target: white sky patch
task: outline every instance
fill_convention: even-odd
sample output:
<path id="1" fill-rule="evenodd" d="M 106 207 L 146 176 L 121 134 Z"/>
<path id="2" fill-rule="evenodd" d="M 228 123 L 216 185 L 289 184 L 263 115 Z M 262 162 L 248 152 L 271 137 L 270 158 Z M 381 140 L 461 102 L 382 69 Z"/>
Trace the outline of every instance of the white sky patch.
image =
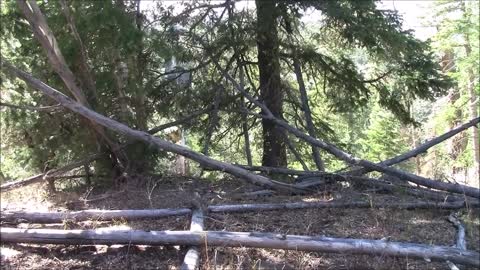
<path id="1" fill-rule="evenodd" d="M 434 1 L 398 1 L 392 0 L 390 1 L 381 1 L 378 6 L 380 9 L 384 9 L 395 10 L 402 16 L 403 20 L 403 29 L 407 30 L 410 29 L 414 30 L 414 34 L 418 39 L 425 40 L 434 36 L 437 32 L 436 27 L 432 26 L 427 26 L 425 23 L 426 20 L 433 19 L 433 11 L 432 6 Z"/>
<path id="2" fill-rule="evenodd" d="M 433 19 L 432 9 L 433 1 L 409 1 L 389 0 L 378 2 L 377 6 L 380 9 L 396 10 L 403 19 L 403 29 L 407 30 L 411 29 L 414 30 L 414 36 L 422 40 L 425 40 L 432 37 L 436 32 L 436 28 L 433 26 L 427 26 L 424 22 L 429 19 Z M 304 23 L 313 23 L 319 20 L 321 12 L 313 10 L 308 10 L 302 20 Z M 236 1 L 235 4 L 237 10 L 248 9 L 255 9 L 255 2 L 252 0 Z M 180 13 L 183 9 L 182 1 L 176 0 L 171 0 L 162 2 L 166 6 L 174 6 L 174 14 Z M 156 4 L 156 1 L 144 0 L 140 4 L 141 10 L 146 10 L 154 8 Z M 215 4 L 225 2 L 222 0 L 220 1 L 211 1 L 210 3 Z"/>

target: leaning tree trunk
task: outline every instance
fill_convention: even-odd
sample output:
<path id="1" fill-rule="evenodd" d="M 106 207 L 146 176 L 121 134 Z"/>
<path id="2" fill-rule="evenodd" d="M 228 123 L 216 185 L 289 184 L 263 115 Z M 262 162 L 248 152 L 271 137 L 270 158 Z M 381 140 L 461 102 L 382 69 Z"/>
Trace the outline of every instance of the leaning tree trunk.
<path id="1" fill-rule="evenodd" d="M 257 100 L 247 92 L 240 88 L 238 83 L 218 64 L 218 61 L 213 61 L 219 71 L 221 71 L 224 77 L 230 81 L 238 91 L 246 97 L 250 102 L 254 103 L 257 107 L 261 108 L 264 113 L 265 114 L 256 116 L 264 119 L 268 119 L 272 121 L 282 128 L 308 143 L 324 150 L 338 158 L 353 165 L 380 172 L 397 177 L 404 181 L 409 181 L 424 186 L 436 189 L 462 194 L 480 199 L 480 189 L 468 186 L 437 181 L 423 177 L 398 169 L 392 167 L 388 167 L 381 163 L 374 163 L 370 161 L 358 158 L 346 152 L 334 145 L 317 139 L 302 132 L 281 119 L 274 116 L 265 105 Z M 480 119 L 473 119 L 474 122 Z"/>
<path id="2" fill-rule="evenodd" d="M 150 146 L 155 147 L 156 149 L 175 153 L 198 162 L 202 166 L 226 172 L 238 177 L 246 180 L 253 184 L 267 187 L 287 193 L 303 193 L 306 191 L 292 185 L 272 180 L 263 176 L 254 174 L 244 169 L 234 165 L 216 160 L 193 151 L 186 147 L 174 144 L 166 141 L 142 131 L 134 130 L 123 124 L 97 113 L 74 101 L 57 90 L 43 83 L 29 74 L 18 69 L 9 63 L 4 61 L 1 68 L 9 72 L 13 75 L 23 80 L 29 85 L 45 94 L 51 98 L 57 101 L 65 107 L 85 117 L 91 121 L 136 140 L 142 141 Z"/>
<path id="3" fill-rule="evenodd" d="M 283 118 L 283 104 L 284 94 L 281 86 L 279 56 L 279 42 L 277 30 L 277 12 L 276 3 L 273 1 L 266 1 L 256 0 L 257 14 L 257 41 L 261 99 L 274 116 L 281 119 Z M 283 167 L 287 166 L 286 147 L 284 140 L 284 131 L 276 126 L 270 119 L 262 119 L 263 137 L 263 153 L 262 162 L 263 166 L 278 167 Z"/>
<path id="4" fill-rule="evenodd" d="M 67 64 L 52 31 L 48 25 L 45 17 L 36 2 L 32 0 L 17 0 L 17 4 L 30 25 L 35 37 L 41 45 L 45 52 L 53 70 L 58 74 L 70 92 L 78 102 L 91 109 L 91 104 L 89 103 L 84 91 L 79 87 L 75 76 Z M 107 134 L 103 128 L 94 122 L 85 120 L 86 124 L 93 130 L 92 134 L 93 140 L 101 149 L 111 153 L 110 157 L 107 161 L 110 167 L 118 169 L 119 162 L 126 161 L 126 158 L 121 151 L 117 150 L 119 147 Z M 71 17 L 67 17 L 72 31 L 77 34 L 74 38 L 78 39 L 79 37 Z M 93 77 L 89 77 L 89 86 L 94 87 Z M 86 51 L 80 61 L 86 61 Z M 82 63 L 83 67 L 88 69 L 88 63 Z M 69 16 L 68 10 L 66 10 Z"/>

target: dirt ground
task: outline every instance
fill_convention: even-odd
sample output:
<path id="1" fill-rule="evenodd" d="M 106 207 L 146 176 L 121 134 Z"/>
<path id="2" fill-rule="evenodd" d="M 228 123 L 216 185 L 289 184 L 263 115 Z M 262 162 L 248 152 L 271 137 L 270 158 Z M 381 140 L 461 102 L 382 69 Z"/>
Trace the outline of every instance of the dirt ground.
<path id="1" fill-rule="evenodd" d="M 259 189 L 236 179 L 225 179 L 217 181 L 174 176 L 143 176 L 130 179 L 120 191 L 100 189 L 87 190 L 83 188 L 59 190 L 55 195 L 47 195 L 42 184 L 2 194 L 1 203 L 2 210 L 46 210 L 55 211 L 89 209 L 138 209 L 191 207 L 192 191 L 198 191 L 209 205 L 226 204 L 339 200 L 366 200 L 378 203 L 389 201 L 411 201 L 417 199 L 403 194 L 378 194 L 339 185 L 326 186 L 313 195 L 305 196 L 276 196 L 249 198 L 239 198 L 238 194 Z M 286 234 L 309 235 L 323 235 L 333 237 L 375 239 L 387 237 L 392 241 L 399 241 L 450 246 L 455 244 L 456 228 L 446 220 L 452 211 L 436 210 L 351 209 L 306 209 L 297 210 L 224 214 L 209 214 L 204 224 L 207 230 L 271 232 Z M 91 246 L 15 244 L 1 243 L 1 269 L 178 269 L 186 252 L 186 247 L 172 246 L 159 247 L 143 246 L 101 245 Z M 329 254 L 313 252 L 242 248 L 224 248 L 202 247 L 201 269 L 208 269 L 450 269 L 446 263 L 392 257 L 343 254 Z M 117 220 L 108 222 L 90 221 L 74 223 L 41 225 L 37 224 L 17 224 L 18 228 L 93 229 L 112 227 L 148 230 L 189 230 L 190 217 L 170 217 L 156 220 L 132 221 Z M 480 222 L 479 211 L 463 210 L 458 212 L 466 227 L 468 249 L 480 251 Z M 97 198 L 105 194 L 114 194 L 108 198 L 87 203 L 65 204 L 80 198 Z M 1 224 L 6 227 L 14 225 Z"/>

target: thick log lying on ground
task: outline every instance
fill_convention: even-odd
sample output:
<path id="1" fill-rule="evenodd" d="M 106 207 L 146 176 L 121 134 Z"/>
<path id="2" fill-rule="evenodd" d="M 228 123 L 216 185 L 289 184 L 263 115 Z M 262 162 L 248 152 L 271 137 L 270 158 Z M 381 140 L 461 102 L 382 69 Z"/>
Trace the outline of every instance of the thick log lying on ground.
<path id="1" fill-rule="evenodd" d="M 181 155 L 213 169 L 223 171 L 248 181 L 253 184 L 267 187 L 281 192 L 296 193 L 302 193 L 304 191 L 291 185 L 269 179 L 263 176 L 254 174 L 244 169 L 228 163 L 222 162 L 196 152 L 186 147 L 169 142 L 153 136 L 145 132 L 132 129 L 125 125 L 95 112 L 91 110 L 79 103 L 74 101 L 62 93 L 33 77 L 29 74 L 16 68 L 9 63 L 4 61 L 1 68 L 9 72 L 13 75 L 23 80 L 30 86 L 42 92 L 59 103 L 63 106 L 79 114 L 95 123 L 125 135 L 129 137 L 146 143 L 161 150 L 175 153 Z"/>
<path id="2" fill-rule="evenodd" d="M 30 177 L 26 179 L 19 180 L 6 183 L 0 186 L 0 191 L 3 192 L 9 191 L 18 188 L 35 183 L 42 182 L 55 177 L 59 174 L 67 172 L 84 165 L 90 163 L 95 160 L 101 156 L 101 154 L 95 154 L 86 158 L 66 165 L 60 168 L 48 171 L 48 172 Z"/>
<path id="3" fill-rule="evenodd" d="M 10 222 L 15 222 L 46 223 L 61 223 L 65 220 L 73 220 L 78 221 L 95 220 L 102 221 L 120 219 L 130 220 L 149 219 L 166 217 L 187 215 L 191 213 L 191 209 L 185 208 L 180 208 L 176 209 L 156 209 L 134 210 L 87 210 L 67 212 L 44 212 L 4 211 L 0 212 L 0 220 Z"/>
<path id="4" fill-rule="evenodd" d="M 476 252 L 463 250 L 451 247 L 386 241 L 382 240 L 349 239 L 309 236 L 283 235 L 266 233 L 202 231 L 204 232 L 178 231 L 140 231 L 134 230 L 122 231 L 68 230 L 32 229 L 0 228 L 1 242 L 55 244 L 96 245 L 102 244 L 151 245 L 189 245 L 206 246 L 266 248 L 332 253 L 363 254 L 415 258 L 447 261 L 472 266 L 480 266 L 480 254 Z"/>
<path id="5" fill-rule="evenodd" d="M 192 246 L 187 252 L 186 254 L 183 262 L 180 269 L 183 270 L 194 270 L 198 268 L 200 260 L 200 251 L 198 247 Z M 190 230 L 192 232 L 200 232 L 204 231 L 204 215 L 201 209 L 198 209 L 192 212 L 192 218 Z"/>
<path id="6" fill-rule="evenodd" d="M 68 219 L 77 221 L 94 220 L 108 220 L 119 219 L 132 220 L 187 215 L 191 213 L 191 209 L 185 208 L 180 208 L 176 209 L 154 209 L 132 210 L 86 210 L 70 212 L 48 212 L 2 211 L 0 214 L 0 220 L 10 222 L 16 222 L 20 221 L 34 223 L 60 223 Z M 291 210 L 297 209 L 326 208 L 387 208 L 411 210 L 414 209 L 458 209 L 465 208 L 465 202 L 447 202 L 443 203 L 427 202 L 395 203 L 390 202 L 380 204 L 368 201 L 351 202 L 329 201 L 322 201 L 320 202 L 303 202 L 281 203 L 259 204 L 244 204 L 222 205 L 208 206 L 207 211 L 213 213 L 224 213 L 258 211 Z M 476 207 L 480 207 L 477 203 Z"/>

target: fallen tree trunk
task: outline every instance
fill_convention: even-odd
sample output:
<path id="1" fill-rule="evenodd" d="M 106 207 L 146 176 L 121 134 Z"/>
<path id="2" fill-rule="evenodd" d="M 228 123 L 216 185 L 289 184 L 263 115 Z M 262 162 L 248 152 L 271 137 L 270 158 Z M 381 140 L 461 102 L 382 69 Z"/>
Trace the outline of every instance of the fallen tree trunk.
<path id="1" fill-rule="evenodd" d="M 0 220 L 10 222 L 16 222 L 20 221 L 34 223 L 61 223 L 65 220 L 85 221 L 86 220 L 106 220 L 119 219 L 132 220 L 187 215 L 193 211 L 187 208 L 179 208 L 177 209 L 153 209 L 131 210 L 86 210 L 70 212 L 40 212 L 18 211 L 2 211 L 0 214 Z M 387 208 L 411 210 L 412 209 L 459 209 L 467 207 L 463 201 L 439 203 L 433 202 L 385 203 L 378 203 L 371 201 L 345 202 L 337 201 L 322 201 L 320 202 L 303 202 L 281 203 L 259 204 L 243 204 L 223 205 L 207 206 L 207 211 L 213 213 L 227 213 L 240 212 L 263 211 L 286 210 L 320 208 Z M 480 206 L 470 204 L 469 207 Z"/>
<path id="2" fill-rule="evenodd" d="M 370 161 L 357 158 L 341 150 L 335 146 L 318 140 L 317 139 L 305 134 L 282 120 L 270 116 L 275 123 L 298 137 L 311 144 L 321 148 L 332 154 L 338 158 L 347 162 L 353 165 L 358 165 L 368 169 L 380 172 L 397 177 L 405 181 L 409 181 L 420 185 L 440 190 L 443 190 L 455 193 L 464 194 L 471 197 L 480 198 L 480 189 L 460 184 L 454 184 L 438 181 L 436 181 L 423 177 L 391 167 L 388 167 L 381 164 L 377 164 Z"/>
<path id="3" fill-rule="evenodd" d="M 177 209 L 156 209 L 134 210 L 87 210 L 67 212 L 40 212 L 18 211 L 3 211 L 0 214 L 0 220 L 8 222 L 19 223 L 19 222 L 40 223 L 61 223 L 66 220 L 82 221 L 91 220 L 105 221 L 118 219 L 133 220 L 168 217 L 173 216 L 181 216 L 190 214 L 192 211 L 187 208 L 179 208 Z"/>
<path id="4" fill-rule="evenodd" d="M 19 180 L 6 183 L 0 186 L 0 191 L 3 192 L 9 191 L 18 188 L 35 183 L 42 182 L 47 180 L 51 178 L 55 178 L 59 174 L 64 173 L 84 165 L 90 163 L 95 160 L 101 156 L 101 154 L 95 154 L 86 158 L 66 165 L 60 168 L 48 171 L 48 172 L 30 177 L 26 179 Z"/>
<path id="5" fill-rule="evenodd" d="M 30 86 L 42 92 L 59 103 L 63 106 L 85 117 L 93 122 L 137 140 L 142 141 L 161 150 L 175 153 L 186 157 L 199 163 L 203 166 L 207 166 L 218 171 L 223 171 L 248 181 L 253 184 L 270 188 L 280 192 L 291 193 L 303 193 L 304 191 L 291 185 L 269 179 L 263 176 L 254 174 L 244 169 L 231 164 L 219 161 L 193 151 L 186 147 L 169 142 L 153 136 L 145 132 L 132 129 L 125 125 L 89 109 L 79 103 L 74 101 L 60 92 L 37 79 L 33 77 L 29 74 L 16 68 L 4 60 L 2 67 L 17 77 L 23 80 Z"/>
<path id="6" fill-rule="evenodd" d="M 479 253 L 472 251 L 466 251 L 456 248 L 444 246 L 434 246 L 422 244 L 395 242 L 380 240 L 332 238 L 327 237 L 283 235 L 269 233 L 204 231 L 200 232 L 182 231 L 146 231 L 132 230 L 122 231 L 68 230 L 34 229 L 0 228 L 0 235 L 3 243 L 11 242 L 16 243 L 67 244 L 82 245 L 117 244 L 140 245 L 187 245 L 206 246 L 266 248 L 333 253 L 360 254 L 428 259 L 452 262 L 472 266 L 480 266 Z"/>
<path id="7" fill-rule="evenodd" d="M 192 246 L 187 252 L 183 262 L 180 269 L 183 270 L 194 270 L 198 268 L 200 260 L 200 252 L 199 247 Z M 192 218 L 190 230 L 192 232 L 200 232 L 204 231 L 204 215 L 201 209 L 198 209 L 192 212 Z"/>

